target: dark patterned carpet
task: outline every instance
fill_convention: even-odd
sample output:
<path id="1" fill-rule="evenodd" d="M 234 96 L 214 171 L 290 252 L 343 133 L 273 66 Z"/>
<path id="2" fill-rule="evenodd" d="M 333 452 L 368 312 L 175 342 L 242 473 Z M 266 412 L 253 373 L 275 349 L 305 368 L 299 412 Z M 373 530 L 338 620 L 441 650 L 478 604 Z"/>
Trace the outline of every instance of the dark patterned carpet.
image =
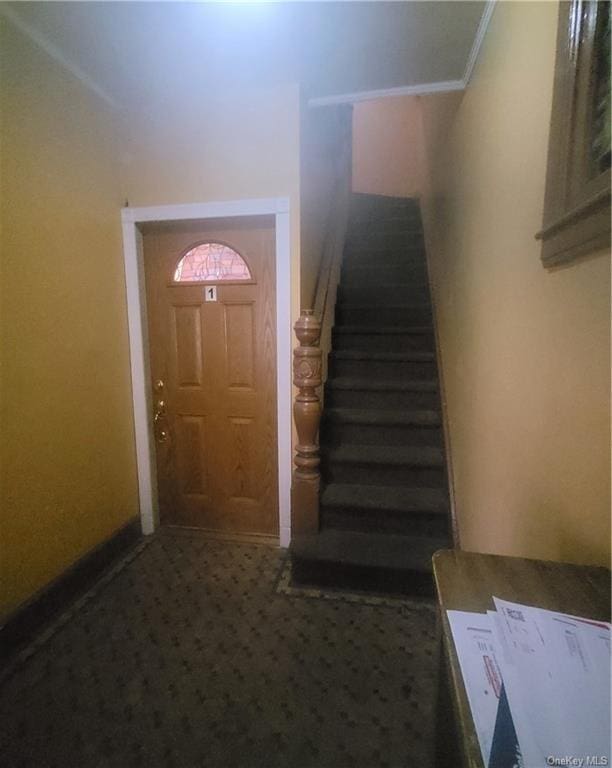
<path id="1" fill-rule="evenodd" d="M 134 766 L 181 768 L 430 768 L 432 761 L 435 676 L 435 613 L 432 603 L 305 591 L 291 587 L 284 553 L 275 548 L 207 540 L 199 535 L 165 529 L 137 548 L 5 671 L 0 687 L 0 765 L 4 768 L 127 768 Z"/>

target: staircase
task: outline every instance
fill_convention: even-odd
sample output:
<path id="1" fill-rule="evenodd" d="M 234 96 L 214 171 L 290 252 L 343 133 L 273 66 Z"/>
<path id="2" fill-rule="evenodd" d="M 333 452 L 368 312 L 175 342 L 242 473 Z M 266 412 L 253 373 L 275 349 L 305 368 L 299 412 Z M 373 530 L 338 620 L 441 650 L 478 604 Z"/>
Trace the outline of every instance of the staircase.
<path id="1" fill-rule="evenodd" d="M 437 549 L 451 546 L 449 505 L 431 305 L 418 201 L 369 195 L 353 195 L 337 301 L 320 434 L 322 478 L 319 533 L 296 536 L 291 545 L 293 577 L 297 583 L 425 594 L 432 592 L 431 556 Z"/>

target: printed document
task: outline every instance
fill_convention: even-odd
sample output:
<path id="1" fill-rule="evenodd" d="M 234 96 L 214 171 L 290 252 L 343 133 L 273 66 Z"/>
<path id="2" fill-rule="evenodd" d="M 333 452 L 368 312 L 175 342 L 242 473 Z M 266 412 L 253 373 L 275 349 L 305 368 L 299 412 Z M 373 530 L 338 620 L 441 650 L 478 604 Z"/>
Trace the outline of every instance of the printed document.
<path id="1" fill-rule="evenodd" d="M 610 766 L 610 625 L 493 598 L 497 611 L 488 614 L 493 623 L 500 668 L 525 768 L 546 768 L 551 765 L 588 766 Z"/>
<path id="2" fill-rule="evenodd" d="M 447 614 L 450 625 L 481 750 L 484 766 L 488 765 L 499 700 L 501 695 L 502 679 L 496 657 L 493 631 L 490 618 L 485 614 L 448 610 Z"/>

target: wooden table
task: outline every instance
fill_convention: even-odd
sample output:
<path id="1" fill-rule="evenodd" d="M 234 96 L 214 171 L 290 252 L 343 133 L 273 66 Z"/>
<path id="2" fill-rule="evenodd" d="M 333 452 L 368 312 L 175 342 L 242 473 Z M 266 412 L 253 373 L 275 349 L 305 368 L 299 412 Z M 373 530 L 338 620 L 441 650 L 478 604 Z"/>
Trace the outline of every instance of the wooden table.
<path id="1" fill-rule="evenodd" d="M 605 568 L 473 553 L 456 550 L 441 550 L 433 556 L 433 566 L 439 609 L 441 641 L 441 657 L 437 719 L 436 762 L 438 768 L 449 767 L 484 768 L 479 745 L 446 612 L 448 609 L 481 612 L 495 608 L 491 596 L 538 607 L 606 621 L 610 621 L 610 571 Z"/>

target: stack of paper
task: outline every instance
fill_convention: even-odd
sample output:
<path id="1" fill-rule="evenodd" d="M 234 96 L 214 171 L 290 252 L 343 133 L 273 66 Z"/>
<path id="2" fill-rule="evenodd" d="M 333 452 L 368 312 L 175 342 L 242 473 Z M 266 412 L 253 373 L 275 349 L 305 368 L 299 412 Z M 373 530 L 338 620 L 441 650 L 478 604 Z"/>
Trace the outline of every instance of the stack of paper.
<path id="1" fill-rule="evenodd" d="M 483 614 L 447 611 L 485 766 L 489 768 L 546 768 L 550 766 L 610 766 L 610 645 L 611 625 L 505 601 L 494 598 L 496 610 Z"/>

